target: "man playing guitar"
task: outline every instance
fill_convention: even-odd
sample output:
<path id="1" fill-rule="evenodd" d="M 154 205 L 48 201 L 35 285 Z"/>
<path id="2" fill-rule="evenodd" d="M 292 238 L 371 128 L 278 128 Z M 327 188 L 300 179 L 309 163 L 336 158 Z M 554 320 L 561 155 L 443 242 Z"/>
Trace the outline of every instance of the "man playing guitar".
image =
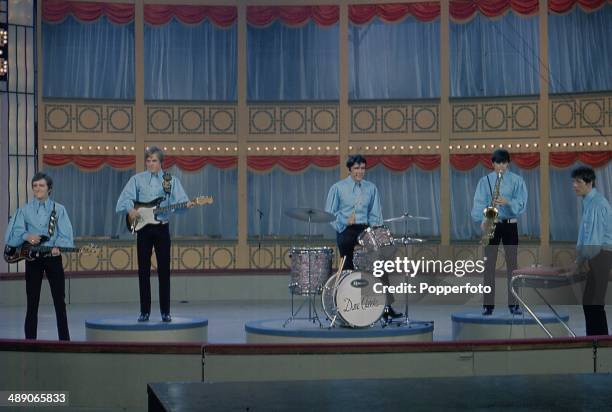
<path id="1" fill-rule="evenodd" d="M 42 255 L 26 262 L 25 267 L 25 273 L 27 304 L 27 310 L 24 329 L 26 339 L 37 339 L 37 318 L 43 274 L 45 272 L 50 286 L 56 315 L 58 334 L 60 340 L 70 341 L 65 301 L 65 279 L 60 248 L 73 248 L 73 232 L 70 220 L 64 206 L 50 199 L 49 195 L 53 187 L 53 181 L 51 177 L 43 173 L 36 173 L 31 181 L 34 198 L 23 207 L 17 210 L 9 223 L 5 237 L 7 247 L 19 247 L 25 242 L 35 246 L 47 246 L 51 248 L 51 256 Z"/>
<path id="2" fill-rule="evenodd" d="M 145 226 L 137 232 L 137 248 L 140 300 L 140 311 L 139 322 L 149 321 L 151 302 L 150 279 L 152 250 L 155 249 L 159 282 L 159 295 L 161 318 L 163 322 L 171 322 L 170 307 L 170 258 L 171 244 L 168 220 L 168 213 L 161 213 L 156 215 L 161 224 L 150 224 Z M 167 206 L 174 203 L 185 202 L 187 208 L 193 207 L 194 203 L 189 200 L 178 178 L 171 176 L 162 170 L 162 164 L 164 156 L 162 150 L 154 146 L 145 150 L 145 161 L 147 171 L 136 174 L 130 178 L 120 195 L 116 207 L 116 212 L 129 215 L 131 220 L 138 219 L 139 213 L 135 206 L 135 202 L 143 203 L 150 202 L 161 197 L 160 207 Z"/>

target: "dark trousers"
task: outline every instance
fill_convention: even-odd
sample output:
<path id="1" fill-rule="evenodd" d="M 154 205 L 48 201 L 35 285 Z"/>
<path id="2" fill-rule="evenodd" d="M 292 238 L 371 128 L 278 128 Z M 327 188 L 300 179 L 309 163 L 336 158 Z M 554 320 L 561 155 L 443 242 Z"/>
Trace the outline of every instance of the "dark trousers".
<path id="1" fill-rule="evenodd" d="M 49 283 L 55 310 L 59 341 L 60 340 L 70 341 L 65 301 L 65 276 L 62 264 L 62 260 L 61 256 L 41 258 L 26 262 L 25 278 L 26 282 L 27 309 L 24 328 L 26 339 L 37 339 L 37 334 L 38 312 L 43 275 L 45 273 Z"/>
<path id="2" fill-rule="evenodd" d="M 151 309 L 151 290 L 150 286 L 151 264 L 152 250 L 155 249 L 157 264 L 157 268 L 159 283 L 159 291 L 160 313 L 165 314 L 170 314 L 170 257 L 171 243 L 168 224 L 160 224 L 158 225 L 147 225 L 137 232 L 137 248 L 140 300 L 140 312 L 149 314 Z"/>
<path id="3" fill-rule="evenodd" d="M 503 243 L 505 255 L 507 276 L 508 298 L 508 305 L 514 305 L 518 304 L 511 292 L 510 283 L 513 271 L 517 269 L 518 230 L 517 223 L 506 223 L 498 222 L 496 226 L 493 237 L 485 248 L 485 263 L 484 280 L 485 286 L 491 286 L 491 293 L 484 295 L 484 306 L 493 306 L 495 303 L 495 272 L 497 261 L 498 249 L 500 242 Z"/>
<path id="4" fill-rule="evenodd" d="M 342 257 L 347 256 L 342 270 L 353 270 L 355 269 L 353 261 L 355 247 L 358 243 L 358 236 L 369 226 L 365 225 L 350 225 L 342 232 L 337 234 L 337 243 L 340 255 Z M 389 278 L 386 272 L 381 278 L 381 282 L 385 285 L 389 286 Z M 387 303 L 391 305 L 394 301 L 394 297 L 393 294 L 387 292 Z"/>
<path id="5" fill-rule="evenodd" d="M 608 335 L 607 319 L 605 309 L 605 298 L 607 289 L 610 270 L 612 266 L 612 251 L 602 251 L 590 260 L 589 258 L 589 265 L 590 269 L 587 275 L 586 283 L 583 298 L 583 309 L 585 318 L 586 332 L 587 336 L 598 335 Z"/>
<path id="6" fill-rule="evenodd" d="M 340 255 L 342 257 L 347 256 L 342 270 L 354 270 L 353 258 L 355 246 L 357 245 L 359 236 L 367 227 L 367 225 L 350 225 L 342 232 L 337 234 L 337 243 Z"/>

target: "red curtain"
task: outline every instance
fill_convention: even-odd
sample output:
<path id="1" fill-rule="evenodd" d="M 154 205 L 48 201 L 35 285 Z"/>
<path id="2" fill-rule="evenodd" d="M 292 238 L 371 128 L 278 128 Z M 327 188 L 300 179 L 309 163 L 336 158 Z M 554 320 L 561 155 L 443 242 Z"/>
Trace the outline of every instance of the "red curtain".
<path id="1" fill-rule="evenodd" d="M 393 171 L 398 172 L 405 171 L 413 165 L 415 165 L 421 169 L 429 171 L 437 169 L 441 163 L 439 155 L 389 155 L 373 156 L 371 155 L 366 157 L 368 168 L 381 164 Z"/>
<path id="2" fill-rule="evenodd" d="M 549 11 L 557 13 L 563 13 L 567 12 L 573 8 L 577 2 L 585 11 L 591 11 L 599 8 L 605 4 L 607 0 L 549 0 Z M 608 3 L 612 3 L 610 0 L 608 0 Z"/>
<path id="3" fill-rule="evenodd" d="M 61 0 L 44 0 L 42 4 L 42 19 L 47 22 L 61 22 L 69 14 L 82 21 L 93 21 L 104 15 L 112 22 L 118 24 L 125 24 L 133 21 L 135 10 L 133 4 L 71 1 Z M 339 7 L 335 5 L 320 5 L 316 6 L 248 6 L 247 11 L 247 22 L 253 26 L 264 27 L 279 19 L 288 26 L 300 26 L 313 19 L 319 26 L 328 26 L 336 24 L 339 19 Z M 173 16 L 182 22 L 188 24 L 197 24 L 207 18 L 219 27 L 230 27 L 237 19 L 237 10 L 235 6 L 210 6 L 145 4 L 144 9 L 146 23 L 154 25 L 166 24 Z M 422 2 L 367 5 L 349 5 L 349 20 L 355 24 L 365 24 L 377 17 L 387 22 L 396 22 L 410 15 L 421 21 L 432 21 L 440 15 L 440 2 Z M 460 21 L 470 19 L 477 11 L 488 17 L 498 17 L 510 9 L 519 14 L 530 15 L 538 13 L 538 0 L 452 0 L 450 4 L 450 12 L 452 19 Z M 564 13 L 570 10 L 577 4 L 586 11 L 596 10 L 607 2 L 612 4 L 612 0 L 549 0 L 549 11 L 556 13 Z"/>
<path id="4" fill-rule="evenodd" d="M 518 14 L 525 15 L 532 15 L 538 12 L 538 0 L 456 0 L 450 2 L 450 15 L 455 20 L 466 20 L 472 18 L 475 13 L 479 12 L 485 16 L 490 17 L 495 17 L 500 16 L 510 9 Z"/>
<path id="5" fill-rule="evenodd" d="M 331 26 L 338 22 L 339 18 L 339 7 L 335 5 L 322 5 L 318 6 L 248 6 L 247 11 L 247 20 L 250 25 L 258 27 L 264 27 L 272 24 L 275 20 L 280 19 L 285 25 L 292 26 L 300 26 L 306 24 L 310 20 L 314 20 L 319 26 Z"/>
<path id="6" fill-rule="evenodd" d="M 75 18 L 81 21 L 88 22 L 95 21 L 103 15 L 110 21 L 116 24 L 125 24 L 131 22 L 134 18 L 135 13 L 134 4 L 112 3 L 86 2 L 57 0 L 44 0 L 42 6 L 42 19 L 47 22 L 57 23 L 62 21 L 66 18 L 68 14 L 72 14 Z"/>
<path id="7" fill-rule="evenodd" d="M 349 19 L 354 24 L 360 25 L 369 23 L 375 16 L 386 22 L 396 22 L 402 20 L 408 15 L 414 16 L 417 19 L 423 21 L 430 21 L 436 19 L 440 13 L 440 4 L 437 2 L 426 2 L 422 3 L 404 3 L 382 4 L 373 4 L 349 5 Z"/>
<path id="8" fill-rule="evenodd" d="M 237 156 L 165 156 L 163 165 L 165 169 L 175 165 L 185 171 L 191 172 L 199 170 L 209 164 L 222 169 L 232 168 L 237 166 L 238 160 Z"/>
<path id="9" fill-rule="evenodd" d="M 274 166 L 279 166 L 288 171 L 293 172 L 301 171 L 312 165 L 313 165 L 323 168 L 329 168 L 338 166 L 339 162 L 339 156 L 248 156 L 247 161 L 248 168 L 259 172 L 270 171 Z"/>
<path id="10" fill-rule="evenodd" d="M 453 168 L 462 171 L 468 171 L 480 164 L 489 169 L 493 169 L 491 158 L 491 154 L 452 154 L 450 157 L 450 162 Z M 540 153 L 513 153 L 511 156 L 511 161 L 517 165 L 520 169 L 532 169 L 538 167 L 540 163 Z"/>
<path id="11" fill-rule="evenodd" d="M 43 162 L 45 165 L 57 167 L 66 165 L 72 163 L 82 169 L 89 170 L 94 170 L 106 165 L 114 168 L 123 169 L 127 169 L 135 167 L 135 156 L 131 155 L 103 156 L 105 155 L 72 155 L 50 154 L 45 154 L 43 157 Z"/>
<path id="12" fill-rule="evenodd" d="M 562 168 L 568 167 L 579 161 L 595 168 L 601 167 L 607 164 L 612 158 L 612 151 L 596 151 L 592 152 L 550 152 L 550 163 L 553 167 Z"/>
<path id="13" fill-rule="evenodd" d="M 188 24 L 198 24 L 207 18 L 214 24 L 220 27 L 230 27 L 237 19 L 237 8 L 234 6 L 209 6 L 179 5 L 144 4 L 144 18 L 147 23 L 153 25 L 163 25 L 167 23 L 174 17 L 183 23 Z"/>

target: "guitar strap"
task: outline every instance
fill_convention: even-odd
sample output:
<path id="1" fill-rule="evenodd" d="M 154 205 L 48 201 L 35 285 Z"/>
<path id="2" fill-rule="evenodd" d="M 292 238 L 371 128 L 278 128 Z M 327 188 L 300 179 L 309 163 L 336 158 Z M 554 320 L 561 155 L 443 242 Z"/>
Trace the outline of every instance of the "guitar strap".
<path id="1" fill-rule="evenodd" d="M 167 197 L 171 194 L 172 188 L 172 177 L 170 173 L 166 172 L 165 171 L 162 177 L 163 179 L 162 186 L 166 196 Z"/>
<path id="2" fill-rule="evenodd" d="M 56 204 L 54 201 L 52 211 L 50 215 L 48 226 L 49 239 L 50 238 L 52 238 L 55 232 L 56 225 L 57 223 L 57 219 Z"/>

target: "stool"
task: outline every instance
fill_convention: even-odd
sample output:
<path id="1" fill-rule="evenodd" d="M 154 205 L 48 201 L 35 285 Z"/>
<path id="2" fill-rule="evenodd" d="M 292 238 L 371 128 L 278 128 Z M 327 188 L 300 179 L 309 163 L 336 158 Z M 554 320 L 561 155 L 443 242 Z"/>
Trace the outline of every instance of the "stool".
<path id="1" fill-rule="evenodd" d="M 562 324 L 572 337 L 577 337 L 571 329 L 541 293 L 538 289 L 551 289 L 570 285 L 582 281 L 586 278 L 586 274 L 582 273 L 569 272 L 562 268 L 547 266 L 533 266 L 514 270 L 510 284 L 512 293 L 520 303 L 550 338 L 554 337 L 531 308 L 518 294 L 518 287 L 529 287 L 533 289 L 552 312 L 559 322 Z"/>

